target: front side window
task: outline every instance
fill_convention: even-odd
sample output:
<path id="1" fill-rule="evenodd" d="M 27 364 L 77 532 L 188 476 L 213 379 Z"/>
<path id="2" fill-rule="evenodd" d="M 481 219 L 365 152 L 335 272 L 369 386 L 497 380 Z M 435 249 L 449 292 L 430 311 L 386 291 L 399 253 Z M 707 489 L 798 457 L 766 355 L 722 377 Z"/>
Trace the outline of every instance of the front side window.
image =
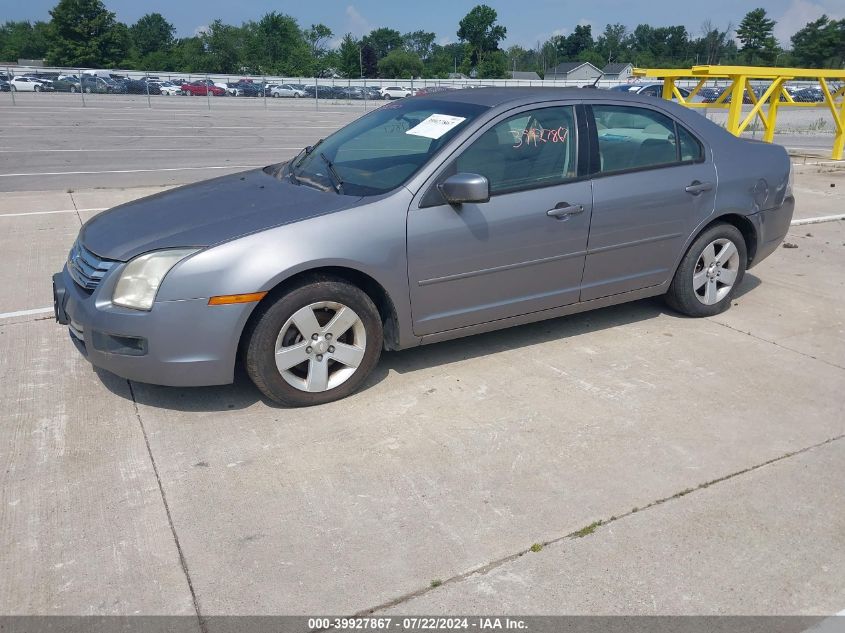
<path id="1" fill-rule="evenodd" d="M 629 170 L 656 167 L 679 162 L 674 121 L 667 116 L 650 109 L 630 106 L 608 105 L 592 105 L 597 131 L 601 174 Z"/>
<path id="2" fill-rule="evenodd" d="M 488 108 L 482 105 L 429 99 L 415 100 L 388 104 L 357 120 L 318 143 L 309 153 L 292 162 L 288 171 L 298 183 L 350 195 L 371 196 L 388 192 L 403 184 L 422 168 L 438 150 Z"/>
<path id="3" fill-rule="evenodd" d="M 524 112 L 510 117 L 492 126 L 477 139 L 457 158 L 449 172 L 475 173 L 487 177 L 492 195 L 516 190 L 559 184 L 577 177 L 577 141 L 574 106 L 558 106 Z"/>

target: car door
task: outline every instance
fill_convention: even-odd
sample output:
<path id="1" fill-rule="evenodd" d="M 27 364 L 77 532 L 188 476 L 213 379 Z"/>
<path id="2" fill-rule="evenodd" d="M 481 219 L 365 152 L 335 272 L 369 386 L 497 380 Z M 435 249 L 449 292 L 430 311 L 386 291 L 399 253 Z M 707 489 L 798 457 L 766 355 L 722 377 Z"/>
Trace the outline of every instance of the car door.
<path id="1" fill-rule="evenodd" d="M 591 187 L 584 162 L 579 170 L 579 158 L 584 158 L 585 128 L 579 133 L 573 104 L 518 109 L 491 122 L 475 134 L 446 164 L 409 210 L 407 225 L 408 268 L 414 334 L 424 335 L 565 305 L 578 300 L 591 214 Z M 455 173 L 483 174 L 491 185 L 489 202 L 448 205 L 435 186 Z"/>
<path id="2" fill-rule="evenodd" d="M 594 103 L 587 110 L 593 114 L 589 120 L 593 165 L 593 211 L 580 299 L 584 301 L 658 285 L 670 279 L 691 229 L 714 210 L 716 178 L 715 167 L 702 142 L 686 128 L 661 110 L 644 105 L 631 105 Z"/>

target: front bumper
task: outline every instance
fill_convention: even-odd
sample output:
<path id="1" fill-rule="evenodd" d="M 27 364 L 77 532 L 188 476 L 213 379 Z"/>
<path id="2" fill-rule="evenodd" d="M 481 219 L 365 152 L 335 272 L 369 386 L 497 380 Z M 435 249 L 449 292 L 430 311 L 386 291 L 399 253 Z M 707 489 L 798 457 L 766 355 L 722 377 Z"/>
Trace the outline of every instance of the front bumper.
<path id="1" fill-rule="evenodd" d="M 232 383 L 239 340 L 244 325 L 255 304 L 241 304 L 209 306 L 206 298 L 155 302 L 150 312 L 121 308 L 110 303 L 110 296 L 116 274 L 110 274 L 92 294 L 83 290 L 71 278 L 66 267 L 53 276 L 55 317 L 59 323 L 67 325 L 71 340 L 92 365 L 133 381 L 172 386 L 202 386 Z"/>

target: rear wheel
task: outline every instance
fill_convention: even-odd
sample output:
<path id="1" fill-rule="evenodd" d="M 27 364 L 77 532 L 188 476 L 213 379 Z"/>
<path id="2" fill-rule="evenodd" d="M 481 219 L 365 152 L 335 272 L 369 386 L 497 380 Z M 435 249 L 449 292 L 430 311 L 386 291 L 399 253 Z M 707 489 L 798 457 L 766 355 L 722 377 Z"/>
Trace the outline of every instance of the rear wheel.
<path id="1" fill-rule="evenodd" d="M 75 86 L 71 86 L 70 91 L 72 93 L 76 93 L 77 91 L 77 90 Z"/>
<path id="2" fill-rule="evenodd" d="M 305 283 L 292 289 L 273 302 L 261 306 L 251 322 L 245 350 L 245 364 L 247 372 L 258 388 L 270 399 L 287 406 L 308 406 L 326 403 L 345 397 L 358 389 L 378 362 L 383 342 L 382 324 L 378 311 L 370 298 L 362 290 L 340 279 L 326 278 Z"/>
<path id="3" fill-rule="evenodd" d="M 33 88 L 34 92 L 39 92 L 41 91 L 41 87 L 39 85 L 35 85 Z"/>
<path id="4" fill-rule="evenodd" d="M 699 317 L 711 316 L 722 312 L 728 308 L 744 275 L 747 264 L 747 251 L 745 241 L 740 231 L 731 224 L 717 224 L 703 232 L 691 245 L 678 268 L 666 296 L 667 303 L 676 310 L 688 316 Z"/>

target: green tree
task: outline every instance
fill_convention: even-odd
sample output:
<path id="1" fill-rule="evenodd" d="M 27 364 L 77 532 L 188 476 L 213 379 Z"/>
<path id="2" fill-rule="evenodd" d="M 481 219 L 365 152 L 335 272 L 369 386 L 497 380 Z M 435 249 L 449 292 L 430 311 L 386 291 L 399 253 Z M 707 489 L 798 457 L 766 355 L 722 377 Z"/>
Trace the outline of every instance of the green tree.
<path id="1" fill-rule="evenodd" d="M 207 65 L 205 71 L 215 73 L 238 73 L 242 71 L 256 70 L 243 64 L 244 57 L 244 29 L 226 24 L 218 19 L 212 22 L 204 33 L 200 36 L 205 50 L 207 54 L 205 58 Z"/>
<path id="2" fill-rule="evenodd" d="M 16 61 L 18 59 L 43 59 L 47 53 L 48 45 L 48 36 L 49 24 L 40 21 L 33 24 L 27 21 L 20 21 L 16 22 L 7 22 L 0 27 L 0 60 Z"/>
<path id="3" fill-rule="evenodd" d="M 378 71 L 380 76 L 384 78 L 397 78 L 410 79 L 421 76 L 423 72 L 423 63 L 416 54 L 402 49 L 394 49 L 378 62 Z"/>
<path id="4" fill-rule="evenodd" d="M 175 28 L 160 13 L 151 13 L 143 16 L 134 24 L 129 29 L 132 45 L 138 55 L 142 57 L 154 52 L 170 50 L 174 42 Z"/>
<path id="5" fill-rule="evenodd" d="M 595 49 L 605 63 L 616 62 L 627 62 L 630 58 L 630 44 L 626 25 L 617 24 L 607 24 L 602 34 L 597 37 Z"/>
<path id="6" fill-rule="evenodd" d="M 757 8 L 747 13 L 741 22 L 736 32 L 737 36 L 742 43 L 741 51 L 747 63 L 763 62 L 772 63 L 777 53 L 777 44 L 772 32 L 776 22 L 768 18 L 765 8 Z"/>
<path id="7" fill-rule="evenodd" d="M 342 39 L 338 51 L 339 57 L 338 70 L 344 76 L 350 78 L 361 77 L 363 73 L 361 54 L 361 43 L 350 33 L 346 33 Z"/>
<path id="8" fill-rule="evenodd" d="M 361 50 L 361 55 L 364 77 L 369 78 L 374 78 L 378 76 L 378 58 L 375 49 L 368 43 L 363 43 Z"/>
<path id="9" fill-rule="evenodd" d="M 591 51 L 594 47 L 594 42 L 592 36 L 591 25 L 577 25 L 572 33 L 569 36 L 557 38 L 557 44 L 558 52 L 563 60 L 578 60 L 580 55 L 586 51 Z"/>
<path id="10" fill-rule="evenodd" d="M 428 60 L 426 60 L 426 75 L 430 77 L 443 78 L 447 78 L 451 73 L 455 72 L 455 67 L 460 67 L 463 63 L 466 50 L 464 45 L 456 43 L 443 46 L 435 44 L 432 47 L 432 52 Z"/>
<path id="11" fill-rule="evenodd" d="M 309 75 L 317 72 L 316 61 L 312 53 L 311 45 L 306 39 L 294 17 L 273 11 L 266 14 L 257 22 L 248 22 L 242 28 L 245 39 L 245 50 L 241 57 L 242 63 L 258 72 L 268 74 L 301 75 Z M 222 35 L 226 38 L 237 38 L 237 31 L 230 31 Z M 233 45 L 237 56 L 237 46 Z"/>
<path id="12" fill-rule="evenodd" d="M 390 52 L 396 49 L 402 48 L 403 44 L 402 35 L 396 30 L 383 27 L 372 31 L 363 38 L 363 43 L 370 46 L 375 53 L 378 60 L 382 59 Z"/>
<path id="13" fill-rule="evenodd" d="M 498 50 L 488 52 L 479 63 L 476 69 L 476 76 L 480 79 L 493 79 L 506 78 L 508 69 L 507 62 L 507 57 L 503 51 Z"/>
<path id="14" fill-rule="evenodd" d="M 434 43 L 436 37 L 435 33 L 419 30 L 413 32 L 405 33 L 402 37 L 404 49 L 417 55 L 420 59 L 424 61 L 429 59 L 433 51 Z"/>
<path id="15" fill-rule="evenodd" d="M 115 14 L 107 10 L 101 0 L 59 0 L 58 4 L 49 12 L 51 17 L 47 58 L 49 64 L 60 66 L 84 66 L 91 67 L 115 65 L 127 57 L 128 41 L 125 24 L 121 30 L 115 19 Z"/>
<path id="16" fill-rule="evenodd" d="M 499 42 L 506 38 L 507 28 L 497 24 L 497 12 L 486 4 L 476 5 L 466 16 L 460 20 L 457 35 L 459 39 L 470 46 L 470 64 L 477 65 L 482 63 L 486 54 L 498 50 Z"/>
<path id="17" fill-rule="evenodd" d="M 326 42 L 335 35 L 333 31 L 326 25 L 320 23 L 318 24 L 312 24 L 310 28 L 304 30 L 303 34 L 311 49 L 311 53 L 314 58 L 318 59 L 326 54 Z"/>
<path id="18" fill-rule="evenodd" d="M 830 20 L 827 15 L 822 15 L 819 19 L 808 23 L 793 35 L 791 39 L 793 48 L 792 53 L 797 64 L 808 67 L 825 67 L 836 68 L 841 67 L 845 58 L 845 21 Z"/>

